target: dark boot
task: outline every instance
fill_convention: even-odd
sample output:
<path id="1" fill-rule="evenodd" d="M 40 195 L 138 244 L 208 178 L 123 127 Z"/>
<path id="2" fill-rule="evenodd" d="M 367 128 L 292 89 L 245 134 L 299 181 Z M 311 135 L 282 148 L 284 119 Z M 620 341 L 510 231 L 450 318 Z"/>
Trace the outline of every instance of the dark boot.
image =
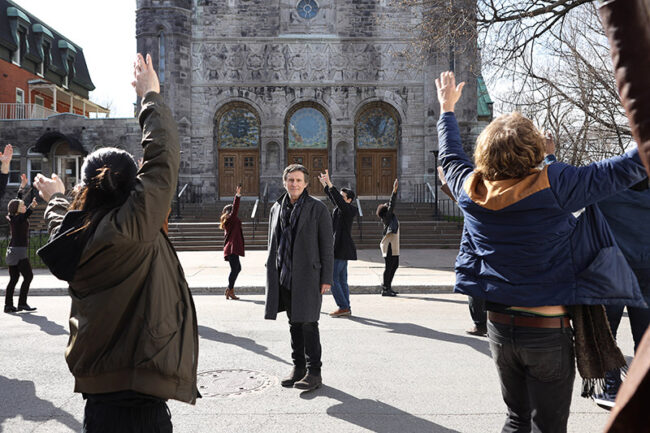
<path id="1" fill-rule="evenodd" d="M 18 304 L 18 306 L 17 310 L 20 311 L 34 311 L 38 308 L 32 307 L 31 307 L 27 304 Z"/>
<path id="2" fill-rule="evenodd" d="M 309 391 L 317 389 L 322 386 L 322 378 L 320 374 L 308 373 L 305 377 L 298 381 L 294 383 L 293 387 L 305 391 Z"/>
<path id="3" fill-rule="evenodd" d="M 291 372 L 288 376 L 281 380 L 281 386 L 286 387 L 293 387 L 295 383 L 299 381 L 305 377 L 306 373 L 306 368 L 302 367 L 303 368 L 295 367 L 295 365 Z"/>
<path id="4" fill-rule="evenodd" d="M 17 308 L 12 305 L 5 305 L 4 308 L 4 313 L 13 313 L 18 311 Z"/>
<path id="5" fill-rule="evenodd" d="M 392 289 L 388 287 L 382 286 L 382 290 L 381 294 L 382 296 L 386 296 L 393 297 L 397 295 L 397 292 L 393 291 Z"/>

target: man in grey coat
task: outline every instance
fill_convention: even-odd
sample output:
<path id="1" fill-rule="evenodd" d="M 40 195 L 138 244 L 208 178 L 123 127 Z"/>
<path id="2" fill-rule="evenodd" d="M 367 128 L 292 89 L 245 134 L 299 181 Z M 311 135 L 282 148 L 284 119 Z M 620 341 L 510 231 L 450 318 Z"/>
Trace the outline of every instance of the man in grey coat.
<path id="1" fill-rule="evenodd" d="M 323 294 L 331 287 L 333 272 L 333 236 L 331 219 L 325 205 L 320 201 L 309 196 L 307 189 L 309 173 L 303 165 L 293 164 L 285 168 L 283 175 L 283 185 L 287 192 L 279 198 L 270 210 L 269 223 L 265 318 L 275 320 L 278 312 L 286 311 L 289 319 L 292 352 L 293 368 L 289 376 L 281 381 L 281 386 L 307 390 L 312 390 L 321 387 L 321 348 L 318 326 Z"/>

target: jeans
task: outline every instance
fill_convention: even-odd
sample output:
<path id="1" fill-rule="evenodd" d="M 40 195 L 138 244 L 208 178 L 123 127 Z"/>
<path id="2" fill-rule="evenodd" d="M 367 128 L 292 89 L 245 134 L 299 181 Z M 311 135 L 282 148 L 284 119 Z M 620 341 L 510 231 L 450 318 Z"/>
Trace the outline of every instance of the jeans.
<path id="1" fill-rule="evenodd" d="M 231 271 L 229 275 L 228 282 L 228 288 L 233 290 L 237 277 L 241 270 L 241 266 L 239 256 L 235 254 L 230 254 L 226 258 L 230 265 Z"/>
<path id="2" fill-rule="evenodd" d="M 347 271 L 348 261 L 346 260 L 334 259 L 333 283 L 331 289 L 332 295 L 334 296 L 337 306 L 341 309 L 350 309 L 349 289 L 348 282 L 347 284 L 348 275 Z"/>
<path id="3" fill-rule="evenodd" d="M 321 367 L 321 356 L 322 348 L 321 348 L 318 322 L 293 322 L 291 319 L 291 291 L 281 286 L 280 291 L 281 301 L 286 310 L 289 321 L 293 364 L 299 368 L 306 368 L 308 372 L 316 375 L 320 375 Z"/>
<path id="4" fill-rule="evenodd" d="M 33 278 L 33 273 L 29 259 L 26 258 L 19 261 L 17 265 L 13 266 L 9 266 L 9 270 L 10 280 L 6 289 L 5 302 L 5 306 L 13 306 L 13 300 L 14 290 L 21 274 L 23 277 L 23 283 L 22 283 L 19 297 L 18 306 L 27 304 L 27 297 L 30 285 Z"/>
<path id="5" fill-rule="evenodd" d="M 471 317 L 474 323 L 478 327 L 485 327 L 487 320 L 487 315 L 485 301 L 483 298 L 478 298 L 470 296 L 469 295 L 468 300 L 469 308 Z"/>
<path id="6" fill-rule="evenodd" d="M 392 255 L 392 247 L 393 246 L 389 245 L 386 257 L 384 257 L 385 263 L 385 269 L 383 275 L 383 288 L 389 290 L 392 288 L 392 281 L 395 274 L 399 266 L 399 255 Z"/>
<path id="7" fill-rule="evenodd" d="M 123 391 L 114 393 L 84 395 L 87 399 L 85 408 L 82 433 L 172 433 L 173 429 L 170 412 L 164 400 L 159 399 L 130 391 Z"/>
<path id="8" fill-rule="evenodd" d="M 500 380 L 503 399 L 508 408 L 508 416 L 501 433 L 566 433 L 575 374 L 573 336 L 572 328 L 552 329 L 521 327 L 488 322 L 488 332 L 490 348 Z"/>

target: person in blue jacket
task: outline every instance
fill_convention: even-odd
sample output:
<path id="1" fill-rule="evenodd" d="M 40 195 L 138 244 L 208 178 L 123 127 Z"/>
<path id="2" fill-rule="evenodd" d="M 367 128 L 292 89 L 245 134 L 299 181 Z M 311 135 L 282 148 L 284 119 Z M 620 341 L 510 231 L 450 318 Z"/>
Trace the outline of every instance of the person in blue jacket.
<path id="1" fill-rule="evenodd" d="M 598 206 L 608 222 L 616 239 L 617 243 L 636 276 L 646 303 L 650 305 L 650 233 L 644 229 L 650 217 L 650 190 L 647 178 L 627 190 L 598 202 Z M 650 308 L 627 306 L 628 315 L 634 344 L 635 354 L 644 335 L 650 324 Z M 621 382 L 620 370 L 607 373 L 604 392 L 593 399 L 600 405 L 606 407 L 613 407 Z M 625 307 L 622 305 L 609 305 L 605 308 L 612 332 L 615 338 Z"/>
<path id="2" fill-rule="evenodd" d="M 488 312 L 488 333 L 492 355 L 499 375 L 503 397 L 509 412 L 502 432 L 565 432 L 568 418 L 575 375 L 573 337 L 567 306 L 613 304 L 645 305 L 635 276 L 623 257 L 604 219 L 593 204 L 642 180 L 646 175 L 637 150 L 583 167 L 576 167 L 558 162 L 543 167 L 545 138 L 529 120 L 518 113 L 503 115 L 491 122 L 478 137 L 473 164 L 463 150 L 454 109 L 465 83 L 456 84 L 453 72 L 444 72 L 436 82 L 441 111 L 438 127 L 440 159 L 446 180 L 464 215 L 464 228 L 455 267 L 456 275 L 455 292 L 485 299 Z"/>

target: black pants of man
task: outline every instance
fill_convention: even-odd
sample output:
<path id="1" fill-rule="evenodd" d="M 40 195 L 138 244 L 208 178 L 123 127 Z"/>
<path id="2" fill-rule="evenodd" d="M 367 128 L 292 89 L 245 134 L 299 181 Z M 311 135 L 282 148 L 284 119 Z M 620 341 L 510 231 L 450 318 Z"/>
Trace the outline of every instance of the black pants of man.
<path id="1" fill-rule="evenodd" d="M 233 290 L 236 279 L 242 268 L 241 267 L 239 256 L 235 254 L 230 254 L 226 258 L 230 265 L 231 271 L 229 275 L 228 282 L 228 288 Z"/>
<path id="2" fill-rule="evenodd" d="M 392 288 L 392 284 L 393 278 L 399 266 L 399 255 L 392 255 L 392 245 L 389 245 L 386 257 L 384 257 L 385 263 L 385 268 L 383 276 L 383 288 L 389 290 Z"/>
<path id="3" fill-rule="evenodd" d="M 84 394 L 86 401 L 82 433 L 172 433 L 173 429 L 170 412 L 165 400 L 132 391 L 122 391 L 113 393 L 99 394 Z"/>
<path id="4" fill-rule="evenodd" d="M 5 302 L 5 306 L 13 306 L 13 298 L 15 287 L 21 274 L 23 277 L 23 283 L 22 283 L 19 297 L 18 306 L 27 304 L 27 297 L 30 285 L 33 278 L 33 273 L 29 259 L 25 258 L 20 260 L 16 266 L 9 266 L 9 270 L 10 280 L 6 289 Z"/>
<path id="5" fill-rule="evenodd" d="M 573 332 L 571 328 L 546 329 L 505 325 L 487 320 L 490 350 L 499 375 L 503 399 L 508 407 L 508 416 L 501 433 L 566 433 L 575 376 L 575 359 L 573 347 Z"/>
<path id="6" fill-rule="evenodd" d="M 281 286 L 280 289 L 280 300 L 286 311 L 289 320 L 291 340 L 292 358 L 294 365 L 298 368 L 306 368 L 309 373 L 319 375 L 321 370 L 321 348 L 318 322 L 293 322 L 291 318 L 292 317 L 291 304 L 291 291 Z"/>

